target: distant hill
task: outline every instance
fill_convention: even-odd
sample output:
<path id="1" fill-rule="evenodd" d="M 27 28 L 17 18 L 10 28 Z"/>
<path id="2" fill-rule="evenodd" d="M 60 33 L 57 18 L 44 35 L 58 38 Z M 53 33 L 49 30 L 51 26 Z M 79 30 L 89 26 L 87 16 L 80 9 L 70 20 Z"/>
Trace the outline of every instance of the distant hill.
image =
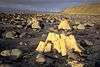
<path id="1" fill-rule="evenodd" d="M 76 6 L 64 9 L 62 12 L 62 13 L 69 14 L 99 14 L 100 16 L 100 4 L 83 4 L 85 5 Z"/>

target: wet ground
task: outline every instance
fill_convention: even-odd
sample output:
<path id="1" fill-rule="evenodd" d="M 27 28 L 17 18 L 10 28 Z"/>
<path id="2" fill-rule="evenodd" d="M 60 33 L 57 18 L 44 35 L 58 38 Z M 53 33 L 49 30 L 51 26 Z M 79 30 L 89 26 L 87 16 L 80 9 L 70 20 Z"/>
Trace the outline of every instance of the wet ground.
<path id="1" fill-rule="evenodd" d="M 57 31 L 57 26 L 59 23 L 59 18 L 61 19 L 60 17 L 51 15 L 46 15 L 40 16 L 43 14 L 39 15 L 21 14 L 14 14 L 4 13 L 0 13 L 0 52 L 4 51 L 5 50 L 9 50 L 18 49 L 21 51 L 21 55 L 18 55 L 18 58 L 11 56 L 7 57 L 0 55 L 0 67 L 70 67 L 71 65 L 67 63 L 72 60 L 76 60 L 80 63 L 84 64 L 85 67 L 98 67 L 99 64 L 100 66 L 100 56 L 99 58 L 100 52 L 99 53 L 100 47 L 100 16 L 98 15 L 64 15 L 69 21 L 72 28 L 71 32 L 75 35 L 76 39 L 85 50 L 82 54 L 85 54 L 80 56 L 80 54 L 75 53 L 71 51 L 68 56 L 65 56 L 63 57 L 55 51 L 53 51 L 49 53 L 41 54 L 35 51 L 35 49 L 37 46 L 40 40 L 45 40 L 47 36 L 48 32 L 53 31 Z M 31 24 L 29 24 L 29 19 L 33 18 L 31 17 L 35 17 L 39 20 L 41 19 L 43 20 L 38 22 L 40 22 L 40 25 L 38 25 L 42 28 L 36 29 L 32 28 Z M 73 58 L 71 59 L 67 58 L 69 57 Z M 16 54 L 18 53 L 20 52 L 16 52 Z"/>

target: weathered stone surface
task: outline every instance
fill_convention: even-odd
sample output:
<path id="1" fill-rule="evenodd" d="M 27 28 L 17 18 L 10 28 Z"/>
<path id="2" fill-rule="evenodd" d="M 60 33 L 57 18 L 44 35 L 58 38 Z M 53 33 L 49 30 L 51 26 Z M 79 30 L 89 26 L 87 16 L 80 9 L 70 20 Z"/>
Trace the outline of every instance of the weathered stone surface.
<path id="1" fill-rule="evenodd" d="M 36 51 L 41 52 L 43 52 L 45 48 L 46 44 L 44 43 L 46 42 L 40 41 L 38 47 L 37 46 Z"/>
<path id="2" fill-rule="evenodd" d="M 86 40 L 84 40 L 87 45 L 92 45 L 93 47 L 93 43 L 92 42 L 85 39 Z"/>
<path id="3" fill-rule="evenodd" d="M 51 41 L 52 43 L 59 39 L 59 34 L 54 33 L 50 32 L 47 37 L 46 41 Z"/>
<path id="4" fill-rule="evenodd" d="M 19 37 L 21 38 L 25 36 L 27 34 L 25 33 L 21 33 Z"/>
<path id="5" fill-rule="evenodd" d="M 59 52 L 57 53 L 61 53 L 61 48 L 60 41 L 58 40 L 54 42 L 53 49 L 55 49 Z"/>
<path id="6" fill-rule="evenodd" d="M 14 33 L 14 31 L 10 31 L 6 33 L 5 37 L 8 38 L 14 38 L 15 31 Z"/>
<path id="7" fill-rule="evenodd" d="M 16 56 L 14 57 L 19 58 L 21 56 L 22 52 L 21 50 L 17 49 L 12 49 L 11 54 L 11 56 Z"/>
<path id="8" fill-rule="evenodd" d="M 32 28 L 36 28 L 39 29 L 40 28 L 39 23 L 40 22 L 36 21 L 38 20 L 33 18 L 31 22 L 32 22 Z"/>
<path id="9" fill-rule="evenodd" d="M 60 39 L 59 42 L 60 40 L 60 44 L 61 48 L 60 46 L 61 50 L 60 48 L 61 52 L 61 55 L 64 56 L 66 55 L 67 51 L 66 44 L 64 39 Z"/>
<path id="10" fill-rule="evenodd" d="M 85 26 L 81 24 L 80 24 L 76 27 L 79 29 L 85 29 Z"/>
<path id="11" fill-rule="evenodd" d="M 82 63 L 80 63 L 76 61 L 70 61 L 72 62 L 68 62 L 71 66 L 72 67 L 84 67 L 84 64 Z"/>
<path id="12" fill-rule="evenodd" d="M 48 43 L 47 43 L 44 49 L 44 52 L 50 52 L 52 48 L 52 45 L 54 44 Z"/>
<path id="13" fill-rule="evenodd" d="M 70 36 L 66 36 L 66 45 L 68 49 L 75 49 L 75 51 L 82 52 L 80 48 L 79 49 L 79 45 L 76 40 L 74 36 L 75 35 L 68 35 Z"/>
<path id="14" fill-rule="evenodd" d="M 68 21 L 65 19 L 63 20 L 61 20 L 60 25 L 59 23 L 58 29 L 71 29 L 71 28 Z"/>
<path id="15" fill-rule="evenodd" d="M 21 25 L 17 25 L 18 28 L 23 28 L 23 26 Z"/>
<path id="16" fill-rule="evenodd" d="M 11 55 L 11 51 L 9 50 L 5 50 L 0 53 L 2 56 L 10 56 Z"/>
<path id="17" fill-rule="evenodd" d="M 49 52 L 52 50 L 50 49 L 55 49 L 59 52 L 57 53 L 61 53 L 62 56 L 65 56 L 68 52 L 70 49 L 75 49 L 75 51 L 80 52 L 82 52 L 81 48 L 79 48 L 79 44 L 77 43 L 75 38 L 74 35 L 71 35 L 67 36 L 63 34 L 61 34 L 49 33 L 47 37 L 46 42 L 40 41 L 40 42 L 37 48 L 36 47 L 36 51 L 41 52 Z M 52 43 L 48 44 L 48 42 L 49 41 Z M 52 45 L 54 47 L 51 48 Z"/>
<path id="18" fill-rule="evenodd" d="M 36 61 L 40 63 L 44 63 L 46 61 L 45 57 L 41 54 L 38 54 L 36 57 Z"/>
<path id="19" fill-rule="evenodd" d="M 10 50 L 5 50 L 1 52 L 1 55 L 6 57 L 6 56 L 10 57 L 11 56 L 17 58 L 19 58 L 21 56 L 22 52 L 21 50 L 17 49 L 14 49 Z"/>
<path id="20" fill-rule="evenodd" d="M 77 29 L 77 26 L 73 26 L 74 29 Z"/>
<path id="21" fill-rule="evenodd" d="M 75 24 L 80 24 L 80 22 L 79 21 L 75 21 Z"/>

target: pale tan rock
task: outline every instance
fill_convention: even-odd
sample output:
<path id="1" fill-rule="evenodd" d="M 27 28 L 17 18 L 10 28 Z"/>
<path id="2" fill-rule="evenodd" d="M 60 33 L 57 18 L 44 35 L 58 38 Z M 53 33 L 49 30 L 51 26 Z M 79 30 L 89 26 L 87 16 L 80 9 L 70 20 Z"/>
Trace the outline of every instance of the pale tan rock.
<path id="1" fill-rule="evenodd" d="M 58 40 L 56 41 L 55 41 L 53 45 L 53 49 L 56 49 L 58 52 L 59 54 L 61 52 L 61 48 L 60 41 Z"/>
<path id="2" fill-rule="evenodd" d="M 64 34 L 60 34 L 61 38 L 62 39 L 66 39 L 66 37 L 69 37 Z"/>
<path id="3" fill-rule="evenodd" d="M 40 28 L 39 23 L 37 20 L 37 19 L 32 18 L 31 24 L 32 22 L 32 28 Z"/>
<path id="4" fill-rule="evenodd" d="M 67 36 L 63 34 L 60 34 L 61 38 L 65 40 L 66 42 L 65 41 L 66 45 L 66 48 L 69 49 L 75 49 L 75 51 L 81 52 L 81 49 L 79 48 L 79 44 L 77 43 L 75 38 L 74 35 L 71 35 Z"/>
<path id="5" fill-rule="evenodd" d="M 46 42 L 40 41 L 38 47 L 37 45 L 36 51 L 41 52 L 43 52 L 46 45 L 45 43 Z"/>
<path id="6" fill-rule="evenodd" d="M 75 35 L 70 35 L 69 37 L 71 41 L 71 44 L 73 44 L 76 51 L 81 52 L 81 50 L 78 45 L 74 36 Z"/>
<path id="7" fill-rule="evenodd" d="M 45 51 L 43 52 L 50 52 L 51 50 L 51 45 L 53 45 L 53 49 L 55 49 L 59 52 L 57 53 L 61 53 L 62 56 L 65 56 L 70 49 L 75 49 L 75 51 L 81 52 L 81 49 L 79 48 L 79 44 L 77 43 L 75 38 L 74 35 L 71 35 L 67 36 L 64 34 L 58 34 L 51 32 L 48 34 L 45 44 L 44 42 L 41 43 L 40 41 L 40 43 L 36 50 L 41 52 Z M 71 28 L 68 21 L 65 19 L 63 21 L 62 19 L 59 25 L 58 24 L 58 29 L 65 29 L 66 30 L 71 29 Z M 50 41 L 54 44 L 48 44 L 50 43 L 46 44 L 49 40 Z M 37 20 L 33 21 L 36 22 L 36 21 Z"/>
<path id="8" fill-rule="evenodd" d="M 59 25 L 58 24 L 58 29 L 71 29 L 71 28 L 68 21 L 65 19 L 63 21 L 62 19 Z"/>
<path id="9" fill-rule="evenodd" d="M 68 52 L 70 49 L 75 49 L 75 51 L 79 52 L 83 51 L 79 48 L 79 44 L 77 43 L 75 38 L 74 35 L 71 35 L 67 36 L 64 34 L 59 34 L 61 35 L 53 33 L 49 33 L 47 39 L 46 38 L 46 42 L 40 41 L 40 42 L 37 48 L 36 49 L 37 51 L 42 52 L 50 52 L 52 48 L 51 46 L 53 46 L 53 49 L 55 49 L 59 52 L 57 53 L 61 53 L 62 56 L 65 56 Z M 51 41 L 52 43 L 53 44 L 49 43 L 46 43 L 48 42 L 47 41 Z"/>
<path id="10" fill-rule="evenodd" d="M 61 55 L 64 56 L 65 56 L 67 51 L 65 41 L 64 39 L 60 39 L 60 43 L 61 49 Z"/>
<path id="11" fill-rule="evenodd" d="M 47 43 L 45 49 L 44 47 L 44 52 L 50 52 L 51 50 L 52 44 L 51 43 Z"/>
<path id="12" fill-rule="evenodd" d="M 84 67 L 84 64 L 82 63 L 80 63 L 76 61 L 70 61 L 72 62 L 68 62 L 71 66 L 72 67 Z"/>
<path id="13" fill-rule="evenodd" d="M 80 52 L 82 52 L 78 45 L 78 43 L 77 43 L 75 38 L 74 35 L 70 35 L 66 37 L 66 41 L 67 45 L 66 46 L 70 49 L 75 49 L 75 51 Z"/>
<path id="14" fill-rule="evenodd" d="M 50 32 L 47 37 L 46 41 L 49 41 L 54 42 L 58 40 L 59 39 L 59 35 L 55 33 Z"/>

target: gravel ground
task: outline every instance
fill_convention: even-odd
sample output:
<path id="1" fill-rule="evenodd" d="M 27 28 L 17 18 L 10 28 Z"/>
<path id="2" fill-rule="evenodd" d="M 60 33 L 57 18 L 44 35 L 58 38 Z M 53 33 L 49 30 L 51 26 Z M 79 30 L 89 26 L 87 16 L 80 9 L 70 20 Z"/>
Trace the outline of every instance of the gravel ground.
<path id="1" fill-rule="evenodd" d="M 72 28 L 71 32 L 75 35 L 76 39 L 85 50 L 84 50 L 82 54 L 78 54 L 72 51 L 69 52 L 68 55 L 63 57 L 55 51 L 55 50 L 49 53 L 45 53 L 41 54 L 35 51 L 35 49 L 37 46 L 40 40 L 45 40 L 47 36 L 48 32 L 52 31 L 56 31 L 57 26 L 59 23 L 59 19 L 61 19 L 61 16 L 45 15 L 41 16 L 42 14 L 37 15 L 33 14 L 18 14 L 0 13 L 0 53 L 1 51 L 0 60 L 0 67 L 72 67 L 70 66 L 75 67 L 75 65 L 80 64 L 80 65 L 84 64 L 84 67 L 98 67 L 99 64 L 100 66 L 100 56 L 99 58 L 100 52 L 99 53 L 100 47 L 100 16 L 98 15 L 66 15 L 65 18 L 67 18 L 70 22 L 70 24 Z M 36 17 L 34 18 L 38 19 L 40 28 L 38 28 L 36 29 L 32 28 L 32 23 L 31 25 L 30 21 L 32 17 Z M 78 61 L 77 63 L 73 61 Z M 78 66 L 81 67 L 83 66 Z M 3 56 L 2 54 L 3 52 Z M 8 56 L 5 56 L 6 55 Z"/>

